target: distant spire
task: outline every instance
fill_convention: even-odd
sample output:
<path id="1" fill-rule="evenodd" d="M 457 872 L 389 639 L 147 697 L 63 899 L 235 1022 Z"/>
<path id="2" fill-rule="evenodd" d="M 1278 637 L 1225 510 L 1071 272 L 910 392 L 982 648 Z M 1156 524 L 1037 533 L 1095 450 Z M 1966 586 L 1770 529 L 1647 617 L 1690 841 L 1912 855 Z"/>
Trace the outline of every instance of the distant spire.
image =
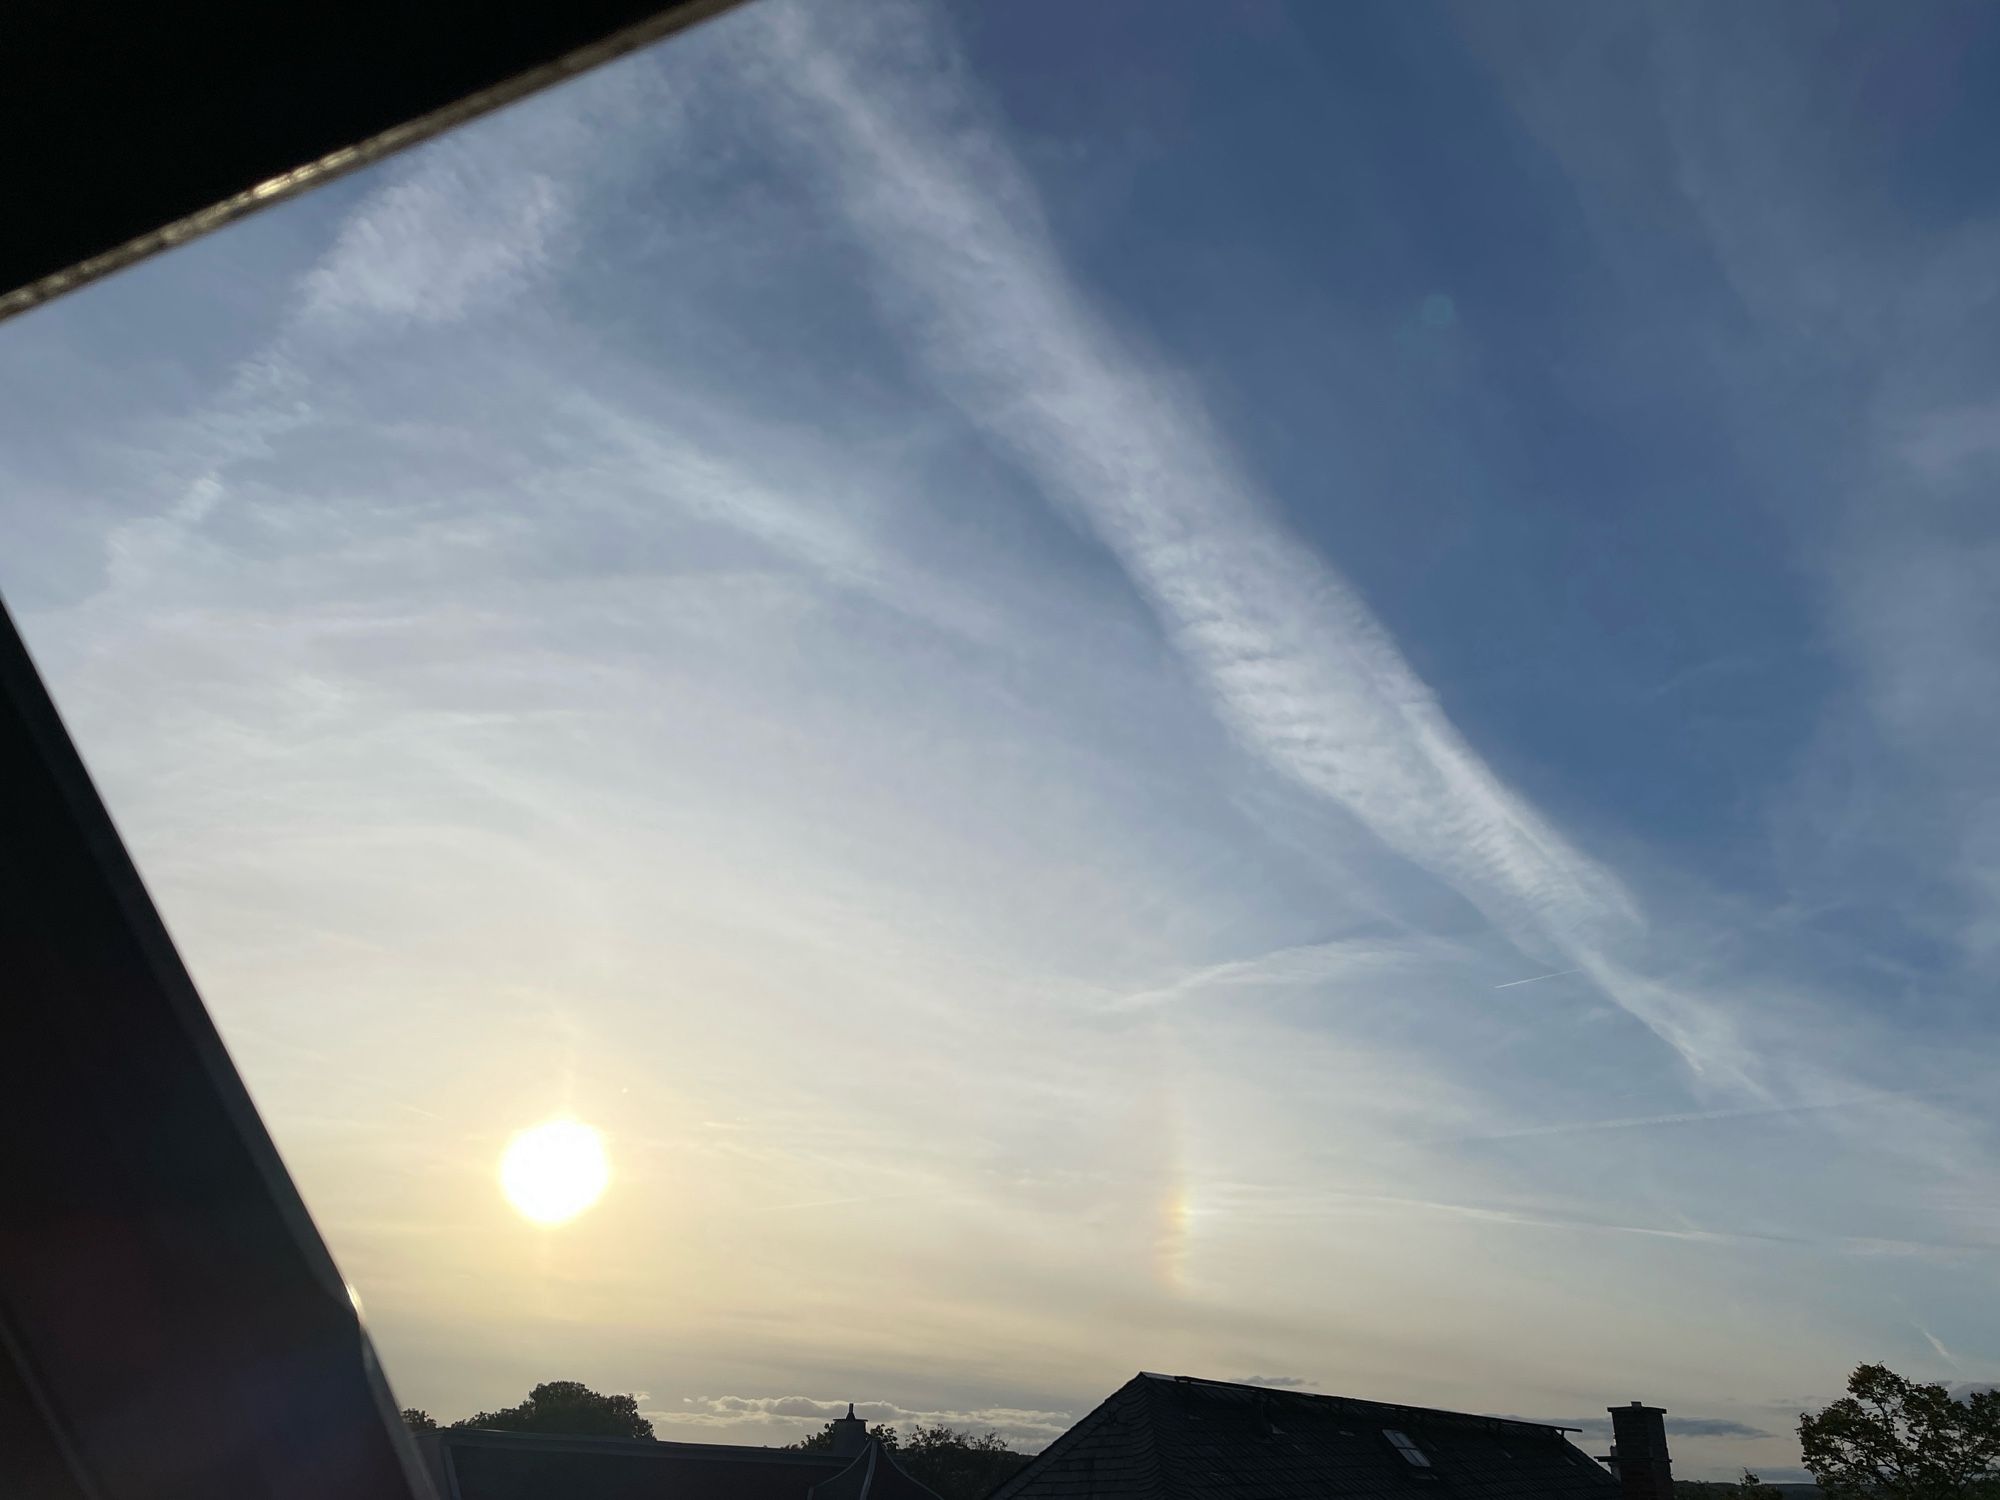
<path id="1" fill-rule="evenodd" d="M 850 1401 L 846 1416 L 832 1422 L 832 1452 L 848 1456 L 858 1455 L 868 1447 L 869 1435 L 865 1420 L 858 1417 L 854 1408 L 854 1403 Z"/>

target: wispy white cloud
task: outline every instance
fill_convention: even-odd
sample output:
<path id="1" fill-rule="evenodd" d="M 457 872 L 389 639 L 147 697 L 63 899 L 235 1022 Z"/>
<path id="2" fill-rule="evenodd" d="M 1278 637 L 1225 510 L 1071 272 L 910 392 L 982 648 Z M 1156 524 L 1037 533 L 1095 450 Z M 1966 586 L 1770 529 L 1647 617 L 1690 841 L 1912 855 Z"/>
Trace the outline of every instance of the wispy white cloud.
<path id="1" fill-rule="evenodd" d="M 1786 1117 L 1823 1111 L 1849 1113 L 1908 1099 L 1904 1094 L 1856 1095 L 1827 1101 L 1674 1112 L 1642 1116 L 1619 1117 L 1519 1127 L 1466 1138 L 1470 1141 L 1502 1141 L 1606 1131 L 1643 1130 L 1686 1125 Z"/>
<path id="2" fill-rule="evenodd" d="M 1682 286 L 1675 305 L 1699 325 L 1707 379 L 1732 394 L 1729 409 L 1773 516 L 1801 536 L 1800 563 L 1818 586 L 1824 647 L 1844 678 L 1803 758 L 1791 807 L 1776 812 L 1779 852 L 1802 900 L 1869 911 L 1982 967 L 2000 950 L 2000 889 L 1990 877 L 2000 840 L 1989 765 L 1975 750 L 1996 732 L 1995 619 L 1985 584 L 2000 553 L 1975 498 L 1989 482 L 1996 435 L 1990 323 L 2000 225 L 1976 194 L 1933 216 L 1907 214 L 1875 177 L 1867 152 L 1915 127 L 1907 100 L 1874 110 L 1855 106 L 1868 87 L 1852 58 L 1893 55 L 1909 76 L 1949 76 L 1961 44 L 1953 18 L 1913 29 L 1871 23 L 1866 44 L 1828 18 L 1738 14 L 1718 29 L 1665 5 L 1591 16 L 1556 39 L 1498 26 L 1475 6 L 1460 10 L 1520 121 L 1571 177 L 1607 265 L 1646 264 L 1672 246 L 1645 205 L 1685 205 L 1694 250 L 1736 293 L 1727 309 Z M 1869 372 L 1863 387 L 1828 389 L 1801 372 L 1835 367 Z"/>
<path id="3" fill-rule="evenodd" d="M 1908 433 L 1900 447 L 1901 457 L 1920 475 L 1941 481 L 1959 477 L 1968 466 L 2000 458 L 2000 399 L 1924 412 L 1911 419 Z"/>
<path id="4" fill-rule="evenodd" d="M 679 129 L 683 101 L 643 70 L 621 69 L 602 75 L 580 96 L 573 86 L 536 107 L 508 109 L 490 119 L 474 139 L 454 134 L 386 165 L 382 180 L 346 218 L 327 250 L 298 283 L 293 314 L 296 334 L 325 341 L 458 322 L 479 313 L 514 312 L 579 250 L 593 194 L 620 180 L 623 169 L 637 159 L 628 133 L 642 128 L 656 137 Z"/>
<path id="5" fill-rule="evenodd" d="M 177 420 L 133 433 L 133 503 L 106 532 L 103 588 L 28 621 L 60 696 L 411 1396 L 442 1410 L 496 1405 L 582 1350 L 594 1383 L 659 1390 L 820 1390 L 833 1396 L 662 1398 L 662 1428 L 787 1438 L 919 1367 L 936 1386 L 864 1414 L 1044 1434 L 1137 1368 L 1318 1370 L 1326 1388 L 1488 1409 L 1499 1391 L 1573 1410 L 1636 1348 L 1674 1402 L 1710 1401 L 1718 1339 L 1742 1377 L 1800 1389 L 1871 1340 L 1942 1326 L 1952 1290 L 1984 1284 L 1999 1237 L 1982 1131 L 1956 1094 L 1977 1057 L 1888 1046 L 1900 1013 L 1844 1003 L 1876 984 L 1916 1015 L 1935 984 L 1975 980 L 1829 932 L 1854 893 L 1806 883 L 1783 911 L 1672 881 L 1620 832 L 1546 817 L 1466 740 L 1357 586 L 1285 524 L 1280 499 L 1209 416 L 1203 393 L 1071 274 L 999 114 L 984 105 L 930 9 L 765 7 L 394 165 L 315 227 L 326 253 L 256 290 L 274 333 Z M 1954 811 L 1919 847 L 1978 873 L 1981 553 L 1899 533 L 1838 591 L 1873 658 L 1862 712 L 1937 774 L 1892 809 L 1865 776 L 1847 783 L 1857 826 L 1876 834 L 1914 805 Z M 612 1131 L 624 1196 L 537 1261 L 493 1219 L 487 1157 L 519 1113 L 585 1098 Z M 1881 412 L 1878 456 L 1943 515 L 1984 470 L 1978 391 Z M 1880 1287 L 1922 1277 L 1937 1301 L 1883 1312 Z M 1830 801 L 1805 799 L 1806 851 L 1824 848 Z M 1706 203 L 1734 215 L 1748 198 L 1704 168 Z M 715 162 L 754 186 L 718 200 Z"/>
<path id="6" fill-rule="evenodd" d="M 1619 877 L 1568 841 L 1474 752 L 1354 588 L 1279 520 L 1184 383 L 1141 357 L 1072 283 L 1044 229 L 1033 189 L 974 100 L 926 71 L 928 13 L 883 10 L 860 22 L 778 6 L 760 14 L 754 45 L 775 53 L 794 146 L 824 167 L 851 225 L 882 259 L 886 300 L 947 388 L 1010 450 L 1051 499 L 1072 509 L 1120 558 L 1242 742 L 1299 783 L 1337 802 L 1392 849 L 1448 884 L 1531 954 L 1567 960 L 1673 1046 L 1700 1075 L 1754 1088 L 1759 1062 L 1733 1018 L 1699 995 L 1631 970 L 1613 954 L 1642 935 L 1646 921 Z"/>
<path id="7" fill-rule="evenodd" d="M 559 177 L 543 172 L 481 171 L 484 157 L 453 141 L 446 149 L 425 156 L 402 179 L 376 194 L 346 223 L 332 248 L 303 282 L 300 316 L 308 327 L 346 330 L 365 320 L 387 320 L 399 325 L 457 321 L 477 311 L 505 305 L 528 290 L 547 269 L 571 218 L 570 190 Z"/>
<path id="8" fill-rule="evenodd" d="M 1403 969 L 1436 964 L 1452 950 L 1449 943 L 1422 944 L 1371 939 L 1352 939 L 1287 948 L 1249 958 L 1203 966 L 1162 985 L 1120 995 L 1104 1003 L 1112 1011 L 1135 1011 L 1182 1001 L 1209 993 L 1250 988 L 1291 988 L 1320 985 L 1332 980 L 1381 980 Z"/>
<path id="9" fill-rule="evenodd" d="M 1485 1225 L 1581 1237 L 1606 1236 L 1631 1237 L 1720 1250 L 1767 1247 L 1823 1257 L 1912 1259 L 1943 1264 L 2000 1261 L 2000 1245 L 1979 1238 L 1960 1241 L 1883 1236 L 1788 1233 L 1725 1226 L 1630 1222 L 1577 1210 L 1420 1197 L 1389 1193 L 1239 1184 L 1232 1187 L 1232 1211 L 1274 1219 L 1387 1215 L 1435 1216 Z"/>

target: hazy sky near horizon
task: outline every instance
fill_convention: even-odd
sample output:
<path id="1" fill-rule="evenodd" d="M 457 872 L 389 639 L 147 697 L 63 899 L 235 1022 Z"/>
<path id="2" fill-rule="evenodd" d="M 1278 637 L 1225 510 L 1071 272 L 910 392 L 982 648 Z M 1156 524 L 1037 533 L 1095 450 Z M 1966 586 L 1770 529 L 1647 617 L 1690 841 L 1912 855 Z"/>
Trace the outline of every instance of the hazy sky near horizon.
<path id="1" fill-rule="evenodd" d="M 1791 1423 L 1865 1358 L 1947 1382 L 2000 1378 L 1995 980 L 2000 978 L 2000 181 L 1988 169 L 2000 90 L 2000 17 L 1981 7 L 1479 6 L 768 0 L 0 328 L 0 584 L 407 1401 L 454 1418 L 556 1377 L 642 1393 L 663 1435 L 784 1442 L 845 1401 L 1047 1439 L 1141 1367 L 1572 1421 L 1638 1397 L 1670 1408 L 1683 1475 L 1795 1468 Z M 510 1213 L 494 1165 L 512 1131 L 562 1113 L 606 1132 L 614 1180 L 598 1208 L 554 1231 Z"/>

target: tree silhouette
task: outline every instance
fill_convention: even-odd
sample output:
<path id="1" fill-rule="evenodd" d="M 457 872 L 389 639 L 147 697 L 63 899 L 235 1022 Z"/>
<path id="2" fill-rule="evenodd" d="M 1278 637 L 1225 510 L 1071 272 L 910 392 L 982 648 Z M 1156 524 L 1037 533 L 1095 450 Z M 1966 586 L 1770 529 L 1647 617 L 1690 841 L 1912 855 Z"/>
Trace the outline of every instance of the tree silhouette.
<path id="1" fill-rule="evenodd" d="M 901 1444 L 896 1458 L 904 1470 L 936 1492 L 944 1500 L 980 1500 L 1027 1463 L 1028 1457 L 1013 1450 L 993 1430 L 981 1435 L 959 1432 L 944 1425 L 912 1427 L 909 1439 Z"/>
<path id="2" fill-rule="evenodd" d="M 603 1395 L 576 1381 L 557 1381 L 536 1385 L 522 1404 L 495 1412 L 482 1412 L 451 1425 L 456 1428 L 477 1428 L 504 1431 L 637 1438 L 653 1438 L 653 1425 L 639 1413 L 636 1398 L 630 1394 Z"/>
<path id="3" fill-rule="evenodd" d="M 1914 1382 L 1879 1364 L 1863 1364 L 1850 1375 L 1847 1395 L 1815 1414 L 1800 1413 L 1799 1433 L 1805 1464 L 1830 1500 L 1963 1500 L 2000 1495 L 2000 1391 L 1973 1391 L 1960 1401 L 1943 1384 Z"/>
<path id="4" fill-rule="evenodd" d="M 413 1432 L 425 1432 L 436 1431 L 439 1425 L 425 1410 L 413 1408 L 404 1408 L 400 1414 L 405 1425 Z"/>
<path id="5" fill-rule="evenodd" d="M 819 1431 L 791 1444 L 783 1445 L 785 1449 L 793 1451 L 822 1452 L 833 1452 L 836 1446 L 836 1424 L 830 1420 Z M 869 1436 L 878 1439 L 889 1449 L 896 1450 L 900 1445 L 898 1430 L 892 1425 L 876 1425 L 868 1429 Z"/>

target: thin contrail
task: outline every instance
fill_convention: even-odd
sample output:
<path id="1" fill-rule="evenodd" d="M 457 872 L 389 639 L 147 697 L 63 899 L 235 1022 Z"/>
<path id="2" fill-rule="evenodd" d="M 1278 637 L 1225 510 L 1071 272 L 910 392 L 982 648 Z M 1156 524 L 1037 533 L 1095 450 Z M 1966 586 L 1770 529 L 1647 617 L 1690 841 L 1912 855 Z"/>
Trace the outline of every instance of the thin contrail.
<path id="1" fill-rule="evenodd" d="M 1497 985 L 1492 988 L 1496 991 L 1579 973 L 1579 969 L 1572 968 L 1516 980 Z"/>
<path id="2" fill-rule="evenodd" d="M 1955 1370 L 1959 1368 L 1958 1357 L 1950 1350 L 1926 1327 L 1920 1324 L 1913 1324 L 1930 1344 L 1939 1356 L 1951 1365 Z"/>
<path id="3" fill-rule="evenodd" d="M 1773 1118 L 1819 1112 L 1859 1109 L 1901 1099 L 1943 1097 L 1956 1091 L 1949 1089 L 1883 1091 L 1825 1100 L 1676 1112 L 1652 1115 L 1552 1123 L 1450 1138 L 1438 1144 L 1472 1144 L 1605 1131 L 1627 1130 L 1762 1118 Z"/>

